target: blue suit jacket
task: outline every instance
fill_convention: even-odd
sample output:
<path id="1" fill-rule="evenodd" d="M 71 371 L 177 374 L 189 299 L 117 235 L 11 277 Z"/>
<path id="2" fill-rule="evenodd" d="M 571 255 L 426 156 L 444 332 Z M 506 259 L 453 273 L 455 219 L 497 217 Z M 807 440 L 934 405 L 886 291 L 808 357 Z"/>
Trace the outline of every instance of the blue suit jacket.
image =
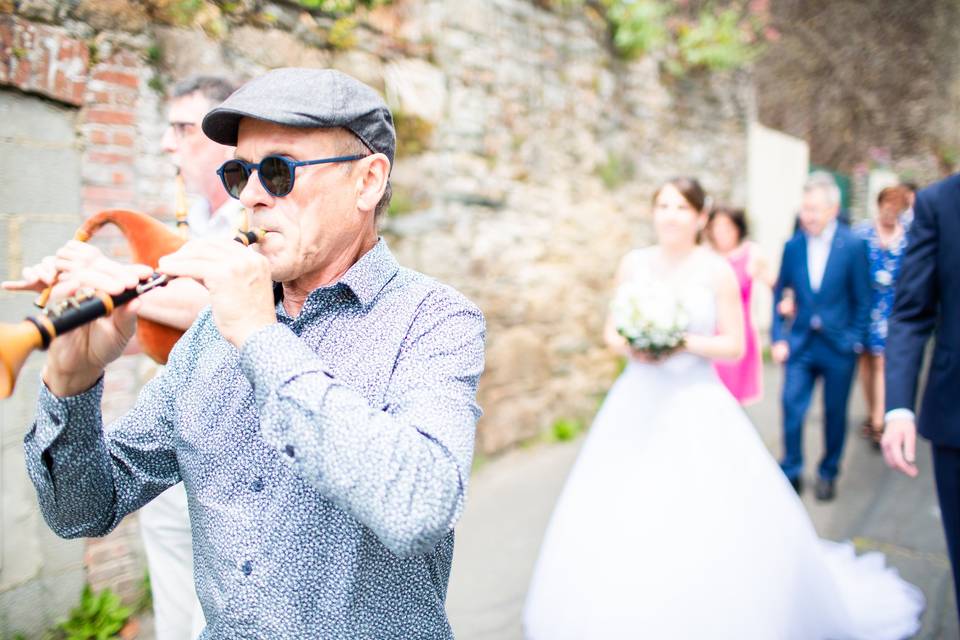
<path id="1" fill-rule="evenodd" d="M 888 410 L 903 408 L 914 410 L 923 353 L 931 333 L 936 329 L 936 342 L 918 423 L 920 433 L 937 445 L 960 448 L 960 175 L 954 175 L 925 189 L 918 194 L 914 209 L 915 216 L 909 232 L 909 241 L 897 284 L 894 306 L 889 323 L 886 352 L 886 406 Z"/>
<path id="2" fill-rule="evenodd" d="M 785 245 L 780 272 L 775 288 L 772 332 L 773 341 L 787 340 L 792 354 L 800 353 L 815 332 L 820 332 L 839 354 L 852 356 L 862 350 L 868 330 L 871 299 L 871 289 L 867 245 L 845 225 L 837 224 L 820 289 L 816 293 L 811 288 L 807 263 L 807 250 L 806 235 L 797 232 Z M 776 312 L 776 306 L 782 297 L 783 289 L 790 287 L 794 292 L 797 314 L 790 323 Z"/>

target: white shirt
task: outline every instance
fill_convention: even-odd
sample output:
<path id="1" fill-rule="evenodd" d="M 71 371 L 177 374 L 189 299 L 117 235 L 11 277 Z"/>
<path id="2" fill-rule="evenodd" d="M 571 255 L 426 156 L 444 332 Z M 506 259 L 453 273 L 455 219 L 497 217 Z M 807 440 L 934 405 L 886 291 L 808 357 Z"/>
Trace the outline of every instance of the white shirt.
<path id="1" fill-rule="evenodd" d="M 807 264 L 811 288 L 814 292 L 818 292 L 821 286 L 832 243 L 837 227 L 837 222 L 833 219 L 823 230 L 819 235 L 815 236 L 806 233 L 807 249 Z"/>
<path id="2" fill-rule="evenodd" d="M 191 204 L 187 219 L 190 237 L 194 238 L 211 239 L 222 238 L 231 239 L 236 235 L 242 223 L 244 207 L 239 200 L 230 198 L 211 215 L 209 202 L 203 198 L 195 198 Z"/>

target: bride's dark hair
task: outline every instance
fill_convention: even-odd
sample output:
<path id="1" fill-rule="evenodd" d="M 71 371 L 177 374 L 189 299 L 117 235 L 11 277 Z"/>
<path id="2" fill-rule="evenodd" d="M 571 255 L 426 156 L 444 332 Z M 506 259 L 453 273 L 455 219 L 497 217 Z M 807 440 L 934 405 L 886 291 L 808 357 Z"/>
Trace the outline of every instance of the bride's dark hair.
<path id="1" fill-rule="evenodd" d="M 702 212 L 705 208 L 707 197 L 706 193 L 697 179 L 693 177 L 681 177 L 672 178 L 663 183 L 653 194 L 653 201 L 654 203 L 664 187 L 670 185 L 677 189 L 689 204 L 698 212 Z"/>

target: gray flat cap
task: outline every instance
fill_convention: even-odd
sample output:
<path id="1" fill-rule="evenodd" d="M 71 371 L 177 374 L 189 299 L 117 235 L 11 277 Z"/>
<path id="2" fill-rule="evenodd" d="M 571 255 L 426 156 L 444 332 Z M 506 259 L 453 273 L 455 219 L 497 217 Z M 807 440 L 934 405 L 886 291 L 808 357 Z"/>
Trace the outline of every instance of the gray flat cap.
<path id="1" fill-rule="evenodd" d="M 391 113 L 378 93 L 370 87 L 348 75 L 332 69 L 280 68 L 269 72 L 248 82 L 205 116 L 202 123 L 203 132 L 213 141 L 230 146 L 236 146 L 240 119 L 247 117 L 292 127 L 319 128 L 343 127 L 351 131 L 373 151 L 385 154 L 393 165 L 396 137 Z"/>

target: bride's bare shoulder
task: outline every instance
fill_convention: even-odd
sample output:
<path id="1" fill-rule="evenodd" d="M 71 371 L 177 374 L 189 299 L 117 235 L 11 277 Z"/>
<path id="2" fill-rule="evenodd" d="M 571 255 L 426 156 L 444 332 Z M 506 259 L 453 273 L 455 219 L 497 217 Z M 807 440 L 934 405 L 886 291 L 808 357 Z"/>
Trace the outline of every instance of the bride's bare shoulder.
<path id="1" fill-rule="evenodd" d="M 618 270 L 618 274 L 622 277 L 626 277 L 644 268 L 648 264 L 651 253 L 656 247 L 650 247 L 638 248 L 630 250 L 621 258 Z"/>

